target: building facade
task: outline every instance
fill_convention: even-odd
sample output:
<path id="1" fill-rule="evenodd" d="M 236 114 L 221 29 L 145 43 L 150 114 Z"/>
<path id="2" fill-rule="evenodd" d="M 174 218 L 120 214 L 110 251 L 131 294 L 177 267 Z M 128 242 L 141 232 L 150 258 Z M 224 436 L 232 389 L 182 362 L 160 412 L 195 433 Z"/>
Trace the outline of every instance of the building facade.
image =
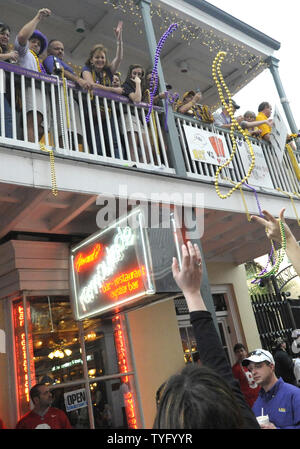
<path id="1" fill-rule="evenodd" d="M 155 414 L 155 392 L 163 382 L 186 363 L 197 361 L 196 348 L 184 299 L 171 281 L 172 256 L 177 256 L 181 242 L 190 239 L 201 246 L 204 264 L 202 291 L 208 308 L 211 312 L 230 363 L 234 362 L 233 345 L 242 341 L 249 350 L 261 346 L 248 291 L 244 263 L 268 252 L 270 245 L 264 230 L 248 220 L 249 215 L 258 213 L 257 200 L 275 216 L 283 206 L 292 231 L 300 238 L 294 206 L 298 209 L 300 190 L 297 174 L 287 153 L 279 154 L 274 145 L 250 138 L 256 161 L 255 171 L 247 181 L 252 189 L 244 185 L 230 193 L 233 186 L 248 174 L 250 164 L 245 136 L 236 134 L 238 142 L 236 151 L 229 131 L 193 117 L 173 112 L 171 95 L 147 117 L 149 105 L 145 103 L 133 104 L 127 98 L 97 89 L 93 94 L 80 89 L 72 82 L 62 82 L 58 77 L 34 72 L 3 61 L 0 65 L 1 92 L 0 97 L 1 136 L 0 197 L 2 216 L 0 230 L 0 338 L 1 395 L 0 414 L 8 428 L 14 428 L 17 421 L 30 407 L 29 390 L 37 382 L 49 382 L 54 396 L 54 405 L 65 410 L 74 428 L 151 428 Z M 56 17 L 40 26 L 47 36 L 62 40 L 74 66 L 82 64 L 90 46 L 101 40 L 113 54 L 112 27 L 121 17 L 127 30 L 135 30 L 124 35 L 123 79 L 129 65 L 138 62 L 145 68 L 153 66 L 158 40 L 172 22 L 178 24 L 178 33 L 169 38 L 161 52 L 158 70 L 160 92 L 166 92 L 168 83 L 181 95 L 200 86 L 204 103 L 216 110 L 221 104 L 211 72 L 214 57 L 225 48 L 228 58 L 221 69 L 232 96 L 265 69 L 271 69 L 280 96 L 284 94 L 278 73 L 278 64 L 275 56 L 279 43 L 206 2 L 165 0 L 160 2 L 135 2 L 99 4 L 90 0 L 93 11 L 84 11 L 84 5 L 76 5 L 72 18 L 82 17 L 91 24 L 93 13 L 98 20 L 82 38 L 69 22 L 64 23 L 66 2 L 60 7 L 56 6 Z M 151 295 L 142 295 L 130 306 L 104 314 L 96 312 L 83 318 L 75 315 L 70 270 L 72 248 L 143 205 L 145 228 L 155 287 Z M 35 142 L 28 141 L 25 93 L 30 85 L 34 104 L 38 90 L 43 97 L 44 133 L 42 141 L 38 140 L 37 124 L 34 120 Z M 33 1 L 25 8 L 20 1 L 18 10 L 7 3 L 7 22 L 11 19 L 17 27 L 34 14 Z M 5 92 L 10 92 L 12 136 L 5 135 Z M 217 186 L 227 198 L 220 198 L 215 187 L 217 170 L 235 151 L 231 164 L 222 169 Z M 296 132 L 292 114 L 286 101 L 283 106 L 291 132 Z M 193 149 L 193 139 L 209 144 L 209 150 Z M 133 265 L 124 266 L 122 273 L 133 276 Z M 89 263 L 96 253 L 88 252 L 81 259 Z M 126 283 L 128 290 L 139 284 Z M 143 267 L 139 259 L 136 272 Z M 80 133 L 76 116 L 79 110 Z"/>

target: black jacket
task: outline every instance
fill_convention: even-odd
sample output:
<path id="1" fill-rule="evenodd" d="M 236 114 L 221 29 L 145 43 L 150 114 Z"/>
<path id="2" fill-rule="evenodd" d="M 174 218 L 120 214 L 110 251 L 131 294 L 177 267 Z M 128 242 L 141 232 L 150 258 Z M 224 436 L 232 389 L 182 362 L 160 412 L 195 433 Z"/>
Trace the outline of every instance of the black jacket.
<path id="1" fill-rule="evenodd" d="M 275 369 L 275 373 L 278 378 L 282 377 L 282 379 L 286 382 L 291 384 L 296 385 L 296 380 L 294 375 L 293 362 L 292 358 L 290 356 L 285 350 L 281 349 L 277 349 L 275 353 L 274 352 Z"/>
<path id="2" fill-rule="evenodd" d="M 244 429 L 260 429 L 260 427 L 253 412 L 246 402 L 240 389 L 238 381 L 233 377 L 231 368 L 227 360 L 222 346 L 211 316 L 210 312 L 206 311 L 190 312 L 191 323 L 193 327 L 194 333 L 201 362 L 206 366 L 209 367 L 217 372 L 225 379 L 230 386 L 240 407 L 244 422 Z"/>

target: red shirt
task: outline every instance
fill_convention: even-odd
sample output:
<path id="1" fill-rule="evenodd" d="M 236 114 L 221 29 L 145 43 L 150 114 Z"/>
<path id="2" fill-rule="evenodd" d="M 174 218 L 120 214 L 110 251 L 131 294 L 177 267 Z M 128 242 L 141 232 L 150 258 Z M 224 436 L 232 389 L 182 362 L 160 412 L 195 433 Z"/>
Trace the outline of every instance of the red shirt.
<path id="1" fill-rule="evenodd" d="M 16 425 L 16 429 L 73 429 L 66 414 L 62 410 L 52 407 L 50 407 L 44 416 L 41 416 L 33 411 L 33 410 L 29 412 L 20 419 Z"/>
<path id="2" fill-rule="evenodd" d="M 232 367 L 233 376 L 238 380 L 239 380 L 240 388 L 244 396 L 246 401 L 251 408 L 256 400 L 257 399 L 260 388 L 256 383 L 253 378 L 251 373 L 248 368 L 243 366 L 238 362 Z"/>

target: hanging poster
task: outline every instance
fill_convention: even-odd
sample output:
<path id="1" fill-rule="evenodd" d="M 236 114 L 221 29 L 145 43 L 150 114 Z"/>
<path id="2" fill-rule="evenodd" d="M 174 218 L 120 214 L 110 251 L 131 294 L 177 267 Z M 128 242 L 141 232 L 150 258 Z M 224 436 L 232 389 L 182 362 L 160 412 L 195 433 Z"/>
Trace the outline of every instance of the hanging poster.
<path id="1" fill-rule="evenodd" d="M 255 165 L 253 170 L 247 182 L 250 185 L 258 186 L 267 188 L 274 189 L 267 164 L 261 147 L 255 143 L 251 142 L 253 151 L 255 156 Z M 241 158 L 245 173 L 247 173 L 250 167 L 252 160 L 250 150 L 245 140 L 239 139 L 237 142 L 237 147 Z"/>
<path id="2" fill-rule="evenodd" d="M 276 105 L 273 117 L 273 122 L 272 129 L 270 135 L 270 141 L 275 150 L 275 151 L 280 164 L 283 158 L 288 131 L 286 126 L 278 110 Z"/>
<path id="3" fill-rule="evenodd" d="M 183 125 L 188 146 L 188 149 L 192 159 L 196 161 L 220 166 L 224 164 L 228 160 L 230 156 L 226 140 L 224 135 L 217 134 L 201 129 L 186 125 Z M 232 162 L 227 166 L 232 168 Z"/>

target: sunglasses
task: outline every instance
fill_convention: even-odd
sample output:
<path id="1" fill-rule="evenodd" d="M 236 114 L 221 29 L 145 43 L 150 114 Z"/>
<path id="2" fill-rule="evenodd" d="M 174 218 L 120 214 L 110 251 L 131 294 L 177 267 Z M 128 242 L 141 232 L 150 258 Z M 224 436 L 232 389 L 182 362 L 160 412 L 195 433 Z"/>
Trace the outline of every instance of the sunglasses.
<path id="1" fill-rule="evenodd" d="M 252 352 L 251 351 L 250 356 L 255 355 L 260 356 L 262 355 L 268 358 L 271 363 L 273 363 L 271 357 L 269 356 L 264 352 L 259 350 L 256 350 Z"/>

